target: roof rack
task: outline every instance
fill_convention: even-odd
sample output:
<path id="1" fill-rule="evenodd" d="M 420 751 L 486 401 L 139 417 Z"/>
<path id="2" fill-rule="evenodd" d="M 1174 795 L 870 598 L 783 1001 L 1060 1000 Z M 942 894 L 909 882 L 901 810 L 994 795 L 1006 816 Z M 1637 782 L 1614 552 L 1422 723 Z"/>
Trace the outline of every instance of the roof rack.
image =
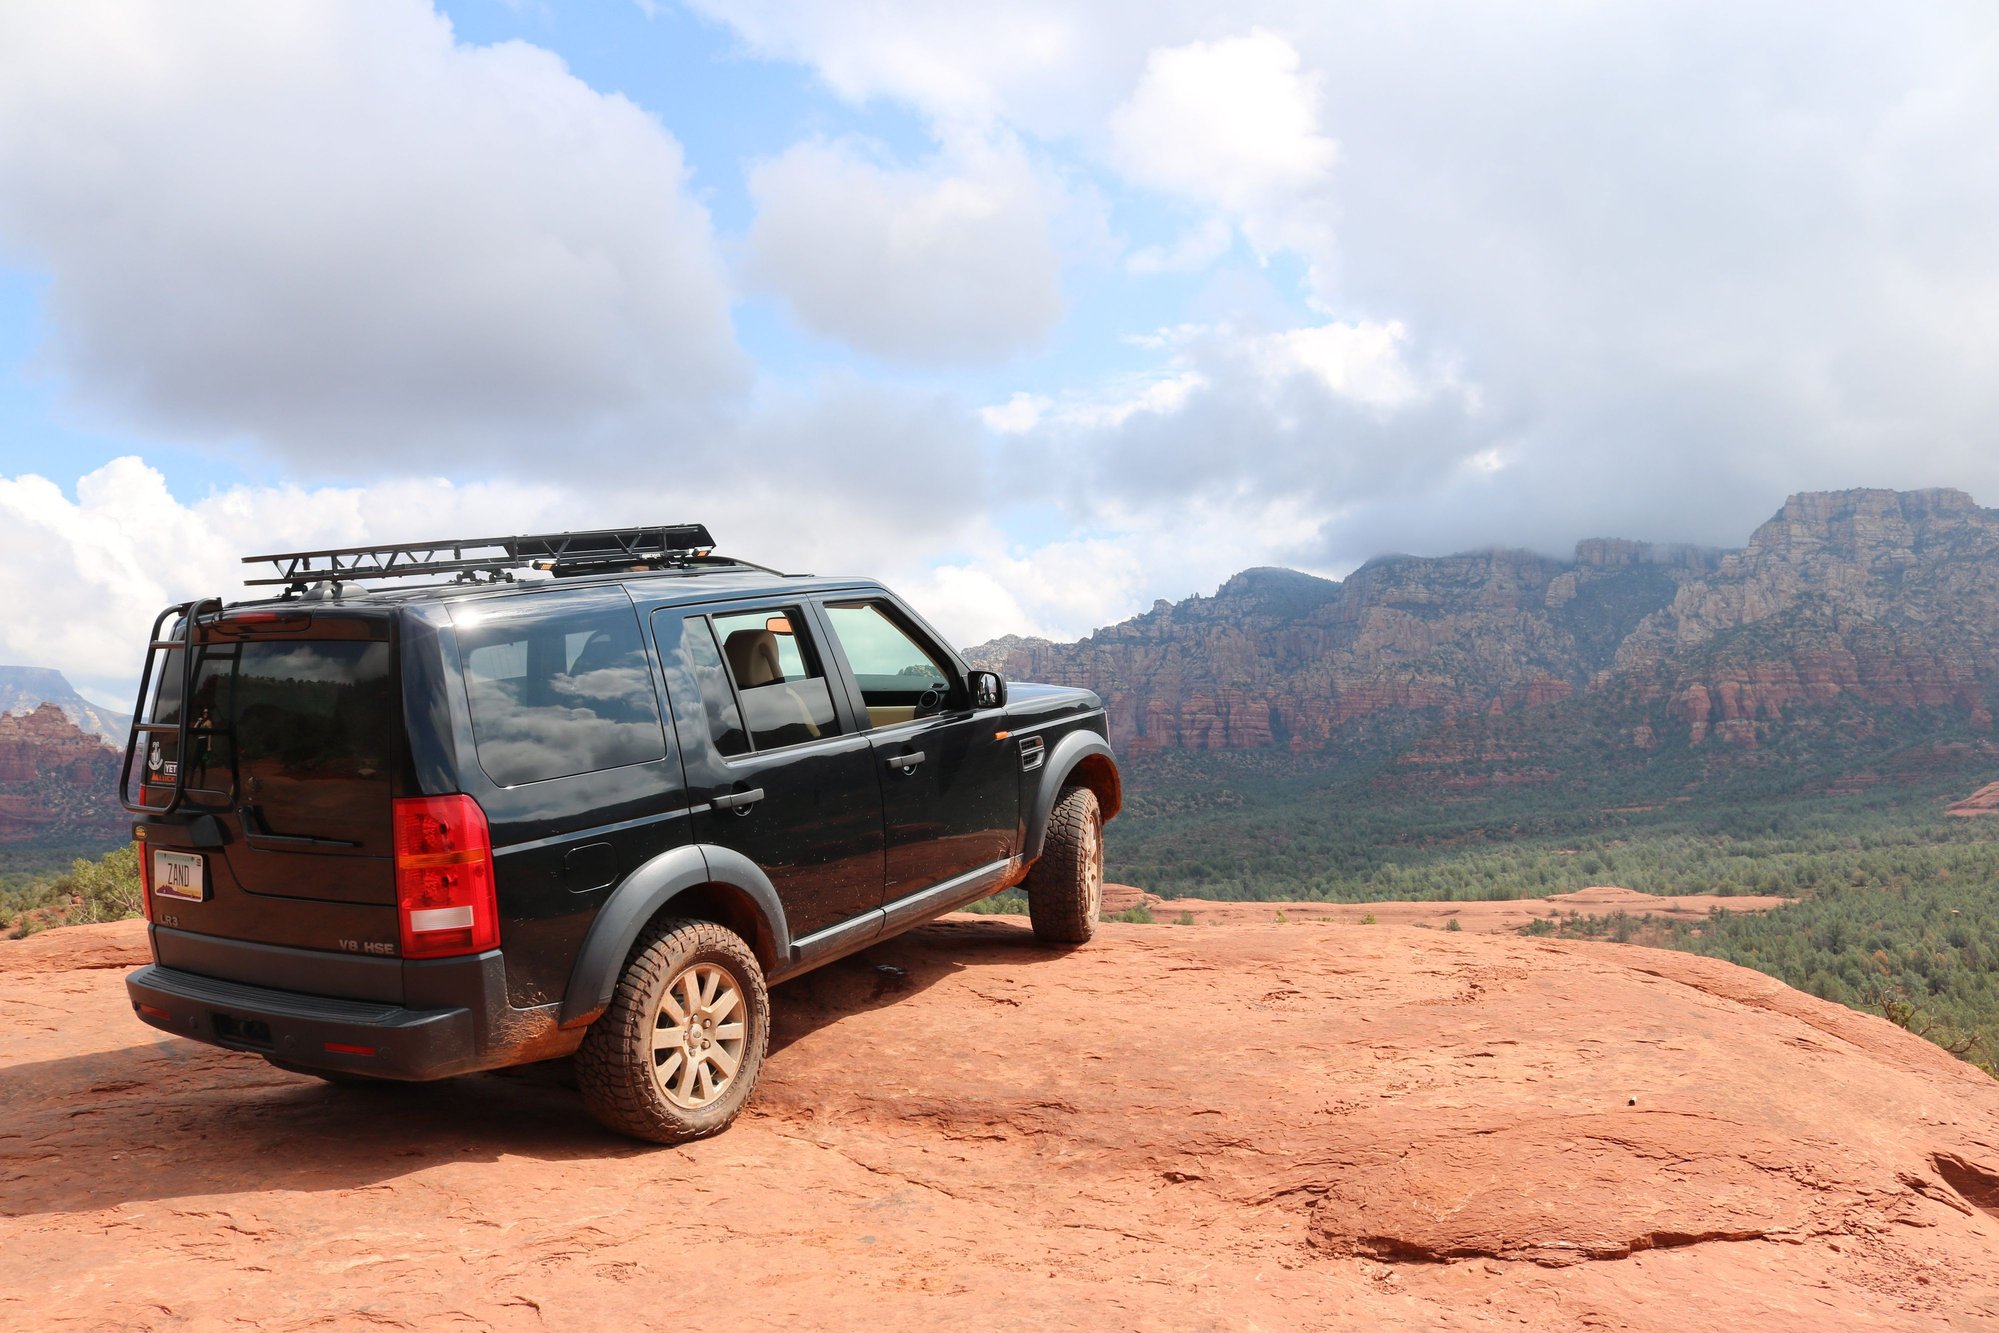
<path id="1" fill-rule="evenodd" d="M 494 581 L 511 580 L 513 569 L 539 569 L 561 577 L 634 569 L 686 568 L 707 565 L 763 569 L 748 562 L 712 556 L 713 539 L 704 524 L 684 524 L 486 538 L 466 538 L 249 556 L 242 563 L 273 565 L 277 575 L 243 580 L 246 586 L 284 585 L 288 595 L 304 593 L 310 585 L 452 574 L 460 582 L 476 582 L 482 573 Z"/>

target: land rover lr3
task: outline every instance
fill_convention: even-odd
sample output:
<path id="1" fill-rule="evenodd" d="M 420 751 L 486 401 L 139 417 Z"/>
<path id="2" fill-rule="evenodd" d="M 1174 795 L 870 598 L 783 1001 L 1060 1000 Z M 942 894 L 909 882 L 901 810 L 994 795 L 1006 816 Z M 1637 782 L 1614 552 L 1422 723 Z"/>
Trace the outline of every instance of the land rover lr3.
<path id="1" fill-rule="evenodd" d="M 684 1141 L 723 1129 L 751 1095 L 767 1045 L 768 987 L 1009 886 L 1024 885 L 1038 938 L 1073 945 L 1093 935 L 1102 888 L 1101 823 L 1118 812 L 1122 793 L 1099 699 L 1085 690 L 1008 683 L 965 664 L 904 602 L 873 580 L 792 576 L 715 555 L 705 527 L 683 525 L 252 556 L 275 567 L 280 596 L 226 606 L 214 598 L 167 608 L 154 623 L 121 782 L 140 852 L 153 961 L 127 978 L 134 1011 L 154 1027 L 329 1079 L 428 1079 L 571 1055 L 584 1104 L 609 1128 L 659 1143 Z"/>

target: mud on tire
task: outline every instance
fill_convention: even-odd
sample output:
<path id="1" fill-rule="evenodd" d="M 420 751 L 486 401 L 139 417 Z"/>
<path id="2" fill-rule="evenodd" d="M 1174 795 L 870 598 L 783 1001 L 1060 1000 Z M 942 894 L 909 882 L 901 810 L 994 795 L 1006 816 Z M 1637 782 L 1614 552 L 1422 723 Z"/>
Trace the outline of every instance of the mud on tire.
<path id="1" fill-rule="evenodd" d="M 748 944 L 726 927 L 701 921 L 670 920 L 655 924 L 637 943 L 606 1011 L 591 1026 L 574 1060 L 578 1090 L 592 1115 L 611 1130 L 649 1141 L 671 1145 L 715 1134 L 730 1124 L 752 1093 L 769 1040 L 769 1002 L 762 970 Z"/>
<path id="2" fill-rule="evenodd" d="M 1051 812 L 1042 854 L 1024 881 L 1033 929 L 1037 938 L 1048 943 L 1080 944 L 1092 939 L 1098 923 L 1102 897 L 1102 822 L 1099 804 L 1093 790 L 1079 786 L 1064 790 Z"/>

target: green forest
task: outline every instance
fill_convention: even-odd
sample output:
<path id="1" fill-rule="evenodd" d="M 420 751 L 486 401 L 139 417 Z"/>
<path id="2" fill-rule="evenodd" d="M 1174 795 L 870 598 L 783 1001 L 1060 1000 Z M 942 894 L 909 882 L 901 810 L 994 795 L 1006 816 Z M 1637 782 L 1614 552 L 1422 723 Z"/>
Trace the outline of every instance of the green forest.
<path id="1" fill-rule="evenodd" d="M 1745 768 L 1691 784 L 1678 768 L 1589 782 L 1503 787 L 1446 798 L 1397 791 L 1374 772 L 1343 769 L 1314 759 L 1228 754 L 1143 758 L 1127 766 L 1128 809 L 1107 831 L 1108 875 L 1167 898 L 1352 902 L 1539 897 L 1607 883 L 1655 894 L 1776 895 L 1800 900 L 1768 914 L 1719 914 L 1700 926 L 1647 921 L 1643 914 L 1537 921 L 1536 932 L 1631 941 L 1707 954 L 1752 967 L 1823 998 L 1883 1014 L 1992 1070 L 1999 1053 L 1999 817 L 1953 818 L 1944 808 L 1996 775 L 1981 754 L 1958 763 L 1930 752 L 1930 762 L 1876 765 L 1894 774 L 1857 788 L 1809 771 Z"/>

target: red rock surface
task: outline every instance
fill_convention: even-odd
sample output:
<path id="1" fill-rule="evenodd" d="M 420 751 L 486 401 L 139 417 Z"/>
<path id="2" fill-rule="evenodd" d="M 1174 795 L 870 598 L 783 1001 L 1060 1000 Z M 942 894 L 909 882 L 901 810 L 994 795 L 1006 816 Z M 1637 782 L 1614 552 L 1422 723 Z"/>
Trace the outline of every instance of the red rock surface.
<path id="1" fill-rule="evenodd" d="M 1513 933 L 1537 919 L 1608 916 L 1621 911 L 1635 917 L 1649 915 L 1662 921 L 1700 922 L 1716 912 L 1752 912 L 1772 910 L 1796 900 L 1772 896 L 1654 895 L 1616 886 L 1590 887 L 1563 894 L 1513 900 L 1392 902 L 1350 904 L 1222 901 L 1195 899 L 1164 899 L 1129 885 L 1105 884 L 1104 910 L 1116 913 L 1144 902 L 1159 922 L 1177 923 L 1182 915 L 1192 917 L 1195 925 L 1243 925 L 1265 923 L 1336 923 L 1358 926 L 1371 916 L 1376 924 L 1447 929 L 1454 920 L 1461 931 L 1490 934 Z"/>
<path id="2" fill-rule="evenodd" d="M 1961 817 L 1971 817 L 1979 815 L 1999 815 L 1999 781 L 1980 788 L 1970 796 L 1948 807 L 1945 812 L 1948 816 Z"/>
<path id="3" fill-rule="evenodd" d="M 28 1329 L 634 1328 L 681 1322 L 810 1328 L 1936 1329 L 1999 1326 L 1999 1084 L 1898 1029 L 1713 960 L 1644 949 L 1372 926 L 1116 926 L 1073 953 L 1040 948 L 1017 919 L 950 918 L 776 990 L 773 1049 L 758 1102 L 729 1134 L 678 1151 L 607 1138 L 548 1073 L 474 1077 L 431 1086 L 336 1089 L 142 1028 L 126 1009 L 119 970 L 140 948 L 136 926 L 83 927 L 0 944 L 0 1198 L 0 1327 Z"/>

